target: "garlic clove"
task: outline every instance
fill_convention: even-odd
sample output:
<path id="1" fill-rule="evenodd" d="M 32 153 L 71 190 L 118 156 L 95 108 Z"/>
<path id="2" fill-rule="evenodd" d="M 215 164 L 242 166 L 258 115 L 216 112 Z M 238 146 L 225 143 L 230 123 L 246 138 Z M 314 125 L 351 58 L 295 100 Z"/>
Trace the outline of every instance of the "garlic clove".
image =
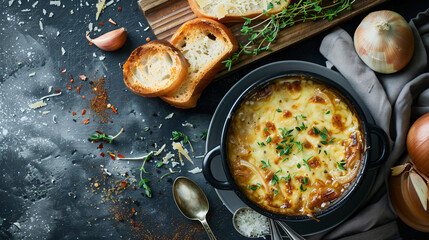
<path id="1" fill-rule="evenodd" d="M 364 18 L 356 30 L 354 36 L 354 42 L 355 48 L 359 56 L 365 64 L 369 66 L 374 71 L 382 73 L 393 73 L 398 71 L 405 67 L 408 64 L 412 57 L 414 52 L 414 39 L 413 34 L 408 24 L 402 16 L 392 11 L 383 11 L 372 12 Z"/>
<path id="2" fill-rule="evenodd" d="M 427 210 L 428 194 L 428 187 L 427 185 L 420 175 L 413 171 L 411 171 L 409 176 L 416 192 L 423 207 L 425 211 Z"/>
<path id="3" fill-rule="evenodd" d="M 407 167 L 411 164 L 407 163 L 405 164 L 396 166 L 391 168 L 392 173 L 391 174 L 392 176 L 396 176 L 402 173 L 406 168 Z"/>
<path id="4" fill-rule="evenodd" d="M 107 51 L 113 51 L 117 50 L 122 47 L 125 43 L 127 38 L 127 31 L 123 27 L 104 34 L 92 40 L 89 36 L 89 32 L 86 33 L 86 38 L 92 43 L 101 49 Z"/>

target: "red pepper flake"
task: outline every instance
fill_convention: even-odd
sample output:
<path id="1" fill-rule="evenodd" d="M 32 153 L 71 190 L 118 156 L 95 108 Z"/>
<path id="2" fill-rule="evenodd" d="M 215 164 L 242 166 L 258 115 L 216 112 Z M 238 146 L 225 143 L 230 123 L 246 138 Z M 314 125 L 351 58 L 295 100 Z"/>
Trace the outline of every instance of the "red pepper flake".
<path id="1" fill-rule="evenodd" d="M 68 70 L 66 69 L 62 69 L 61 72 L 64 73 Z"/>
<path id="2" fill-rule="evenodd" d="M 82 96 L 82 99 L 85 99 L 85 96 Z"/>
<path id="3" fill-rule="evenodd" d="M 113 121 L 110 121 L 110 123 L 113 123 Z"/>
<path id="4" fill-rule="evenodd" d="M 72 79 L 73 79 L 72 75 L 70 74 L 69 73 L 69 78 Z"/>
<path id="5" fill-rule="evenodd" d="M 108 21 L 114 25 L 117 25 L 117 23 L 110 18 L 109 19 Z"/>
<path id="6" fill-rule="evenodd" d="M 118 12 L 121 12 L 122 10 L 122 8 L 120 7 L 118 7 Z"/>
<path id="7" fill-rule="evenodd" d="M 84 75 L 80 75 L 79 78 L 84 81 L 88 80 L 86 79 L 88 78 Z"/>
<path id="8" fill-rule="evenodd" d="M 104 23 L 102 22 L 97 23 L 102 26 L 104 26 Z"/>
<path id="9" fill-rule="evenodd" d="M 102 132 L 98 131 L 95 132 L 101 135 L 104 134 Z"/>
<path id="10" fill-rule="evenodd" d="M 58 92 L 57 93 L 61 92 L 61 89 L 58 89 L 54 91 Z"/>
<path id="11" fill-rule="evenodd" d="M 126 158 L 121 154 L 117 154 L 117 157 L 120 158 Z"/>
<path id="12" fill-rule="evenodd" d="M 115 108 L 114 107 L 114 106 L 109 107 L 112 109 L 115 114 L 117 114 L 117 112 Z"/>
<path id="13" fill-rule="evenodd" d="M 78 86 L 76 89 L 78 94 L 80 94 L 80 90 L 82 86 L 83 85 Z"/>
<path id="14" fill-rule="evenodd" d="M 81 121 L 83 122 L 81 123 L 85 124 L 89 124 L 90 120 L 89 119 L 85 119 Z"/>
<path id="15" fill-rule="evenodd" d="M 132 207 L 132 212 L 135 213 L 137 211 L 133 208 Z"/>
<path id="16" fill-rule="evenodd" d="M 86 109 L 83 109 L 82 112 L 82 116 L 86 114 Z"/>
<path id="17" fill-rule="evenodd" d="M 104 157 L 106 155 L 102 152 L 101 151 L 100 156 Z"/>
<path id="18" fill-rule="evenodd" d="M 76 112 L 73 111 L 72 114 L 74 117 L 76 114 Z"/>
<path id="19" fill-rule="evenodd" d="M 99 149 L 103 149 L 103 143 L 99 143 L 101 144 L 96 148 Z"/>
<path id="20" fill-rule="evenodd" d="M 121 187 L 124 188 L 126 187 L 128 183 L 125 181 L 121 181 Z"/>
<path id="21" fill-rule="evenodd" d="M 109 153 L 109 154 L 113 161 L 114 159 L 115 161 L 115 155 L 111 153 Z"/>
<path id="22" fill-rule="evenodd" d="M 151 40 L 150 37 L 147 37 L 146 40 L 148 42 Z"/>
<path id="23" fill-rule="evenodd" d="M 72 79 L 71 78 L 70 83 L 73 83 L 75 81 Z"/>
<path id="24" fill-rule="evenodd" d="M 67 86 L 67 89 L 70 90 L 73 88 L 71 86 Z"/>
<path id="25" fill-rule="evenodd" d="M 88 45 L 91 46 L 94 44 L 91 42 L 89 42 Z"/>

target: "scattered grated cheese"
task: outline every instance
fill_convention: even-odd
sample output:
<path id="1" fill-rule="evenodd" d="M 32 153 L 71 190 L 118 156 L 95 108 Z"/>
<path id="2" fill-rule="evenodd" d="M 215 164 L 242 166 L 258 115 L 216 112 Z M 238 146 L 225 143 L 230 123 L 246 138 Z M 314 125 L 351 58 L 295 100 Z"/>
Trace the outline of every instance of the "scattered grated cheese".
<path id="1" fill-rule="evenodd" d="M 173 161 L 172 162 L 172 167 L 174 167 L 180 164 L 179 162 Z"/>
<path id="2" fill-rule="evenodd" d="M 62 46 L 61 49 L 62 54 L 63 56 L 66 52 L 64 48 Z"/>
<path id="3" fill-rule="evenodd" d="M 50 12 L 48 17 L 52 18 L 54 15 L 54 13 L 52 12 Z"/>
<path id="4" fill-rule="evenodd" d="M 100 55 L 99 60 L 103 61 L 105 58 L 105 56 L 101 56 Z"/>
<path id="5" fill-rule="evenodd" d="M 46 9 L 42 9 L 43 14 L 46 15 L 47 13 Z"/>
<path id="6" fill-rule="evenodd" d="M 174 113 L 171 113 L 164 118 L 166 119 L 171 119 L 174 115 Z"/>
<path id="7" fill-rule="evenodd" d="M 59 36 L 60 34 L 60 32 L 58 30 L 56 36 Z"/>
<path id="8" fill-rule="evenodd" d="M 193 174 L 196 174 L 202 172 L 202 169 L 198 167 L 194 168 L 194 169 L 187 171 Z"/>
<path id="9" fill-rule="evenodd" d="M 32 4 L 33 9 L 34 8 L 38 5 L 39 1 L 36 1 L 36 2 Z"/>
<path id="10" fill-rule="evenodd" d="M 194 126 L 194 125 L 186 121 L 184 122 L 186 123 L 182 123 L 182 126 L 186 127 L 190 127 L 193 128 Z"/>
<path id="11" fill-rule="evenodd" d="M 44 30 L 42 21 L 40 20 L 39 21 L 39 25 L 42 32 Z"/>
<path id="12" fill-rule="evenodd" d="M 57 0 L 59 1 L 50 1 L 50 5 L 59 6 L 57 7 L 61 6 L 61 1 Z"/>
<path id="13" fill-rule="evenodd" d="M 30 9 L 22 9 L 21 12 L 30 12 L 32 10 Z"/>
<path id="14" fill-rule="evenodd" d="M 11 4 L 13 4 L 15 0 L 9 0 L 9 7 L 13 5 Z"/>
<path id="15" fill-rule="evenodd" d="M 49 86 L 48 91 L 49 94 L 52 90 L 54 88 L 51 86 Z"/>
<path id="16" fill-rule="evenodd" d="M 180 157 L 180 153 L 184 155 L 186 158 L 187 159 L 193 164 L 194 164 L 194 163 L 187 153 L 184 149 L 181 143 L 176 142 L 172 142 L 172 146 L 174 150 L 178 150 L 179 154 L 179 159 Z"/>
<path id="17" fill-rule="evenodd" d="M 89 23 L 88 26 L 89 31 L 91 32 L 93 29 L 93 23 Z"/>
<path id="18" fill-rule="evenodd" d="M 57 120 L 57 116 L 55 115 L 53 115 L 52 119 L 55 124 L 58 122 L 55 120 Z"/>
<path id="19" fill-rule="evenodd" d="M 164 144 L 159 150 L 154 153 L 155 157 L 156 156 L 160 155 L 165 148 L 166 146 L 166 144 Z"/>
<path id="20" fill-rule="evenodd" d="M 49 111 L 43 111 L 42 114 L 45 115 L 51 112 Z"/>
<path id="21" fill-rule="evenodd" d="M 269 232 L 269 226 L 268 219 L 255 211 L 250 209 L 246 209 L 246 210 L 241 211 L 236 215 L 235 219 L 235 223 L 241 233 L 248 237 L 261 237 L 267 235 Z"/>
<path id="22" fill-rule="evenodd" d="M 109 2 L 105 4 L 105 7 L 107 7 L 113 4 L 114 2 L 114 0 L 110 0 Z"/>
<path id="23" fill-rule="evenodd" d="M 200 156 L 195 156 L 195 158 L 204 158 L 204 155 L 198 155 Z"/>
<path id="24" fill-rule="evenodd" d="M 47 105 L 43 100 L 41 100 L 39 101 L 29 105 L 30 108 L 33 109 L 37 109 L 43 107 Z"/>
<path id="25" fill-rule="evenodd" d="M 98 20 L 102 10 L 105 8 L 105 0 L 98 0 L 98 3 L 96 5 L 97 10 L 96 15 L 96 20 Z"/>
<path id="26" fill-rule="evenodd" d="M 74 13 L 74 11 L 72 10 L 70 10 L 70 14 L 73 15 Z"/>
<path id="27" fill-rule="evenodd" d="M 59 93 L 54 93 L 49 95 L 43 96 L 45 97 L 40 98 L 40 100 L 43 100 L 50 97 L 58 96 L 62 94 L 62 92 L 57 92 Z"/>
<path id="28" fill-rule="evenodd" d="M 147 31 L 149 28 L 149 26 L 145 28 L 144 31 Z"/>
<path id="29" fill-rule="evenodd" d="M 30 73 L 29 76 L 30 77 L 32 77 L 36 75 L 36 72 L 32 72 L 34 73 Z"/>

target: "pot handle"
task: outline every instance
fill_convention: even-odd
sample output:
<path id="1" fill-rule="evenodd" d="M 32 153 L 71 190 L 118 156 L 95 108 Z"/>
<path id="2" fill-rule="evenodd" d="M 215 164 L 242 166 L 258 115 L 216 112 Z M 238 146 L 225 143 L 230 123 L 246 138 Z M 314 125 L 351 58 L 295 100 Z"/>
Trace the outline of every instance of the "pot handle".
<path id="1" fill-rule="evenodd" d="M 218 189 L 225 190 L 231 190 L 232 188 L 231 184 L 227 181 L 220 181 L 216 179 L 215 178 L 212 173 L 211 168 L 211 163 L 214 157 L 221 154 L 220 153 L 220 145 L 218 145 L 207 153 L 204 157 L 202 168 L 205 179 L 214 187 Z"/>
<path id="2" fill-rule="evenodd" d="M 380 127 L 373 125 L 369 125 L 369 132 L 370 134 L 374 134 L 378 136 L 380 140 L 382 145 L 381 154 L 378 159 L 369 163 L 369 169 L 371 170 L 379 168 L 389 156 L 390 152 L 390 146 L 387 134 Z"/>

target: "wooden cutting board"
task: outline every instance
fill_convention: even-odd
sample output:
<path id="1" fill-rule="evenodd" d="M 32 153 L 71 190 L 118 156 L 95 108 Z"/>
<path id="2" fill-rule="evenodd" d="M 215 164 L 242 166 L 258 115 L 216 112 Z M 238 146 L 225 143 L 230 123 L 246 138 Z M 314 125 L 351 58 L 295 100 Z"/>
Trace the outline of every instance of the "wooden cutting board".
<path id="1" fill-rule="evenodd" d="M 352 10 L 343 12 L 331 21 L 322 20 L 305 22 L 297 24 L 291 27 L 287 27 L 278 34 L 277 41 L 269 47 L 273 50 L 270 52 L 265 51 L 257 55 L 242 55 L 238 61 L 231 67 L 231 72 L 245 65 L 267 56 L 273 53 L 333 27 L 387 0 L 357 0 L 352 5 Z M 187 0 L 139 0 L 139 5 L 143 12 L 153 32 L 158 39 L 164 39 L 169 40 L 171 37 L 182 24 L 196 17 L 190 8 Z M 240 30 L 243 23 L 230 23 L 226 24 L 236 37 L 239 43 L 245 44 L 249 36 L 242 36 Z M 229 72 L 226 69 L 218 73 L 217 78 L 224 75 Z"/>

